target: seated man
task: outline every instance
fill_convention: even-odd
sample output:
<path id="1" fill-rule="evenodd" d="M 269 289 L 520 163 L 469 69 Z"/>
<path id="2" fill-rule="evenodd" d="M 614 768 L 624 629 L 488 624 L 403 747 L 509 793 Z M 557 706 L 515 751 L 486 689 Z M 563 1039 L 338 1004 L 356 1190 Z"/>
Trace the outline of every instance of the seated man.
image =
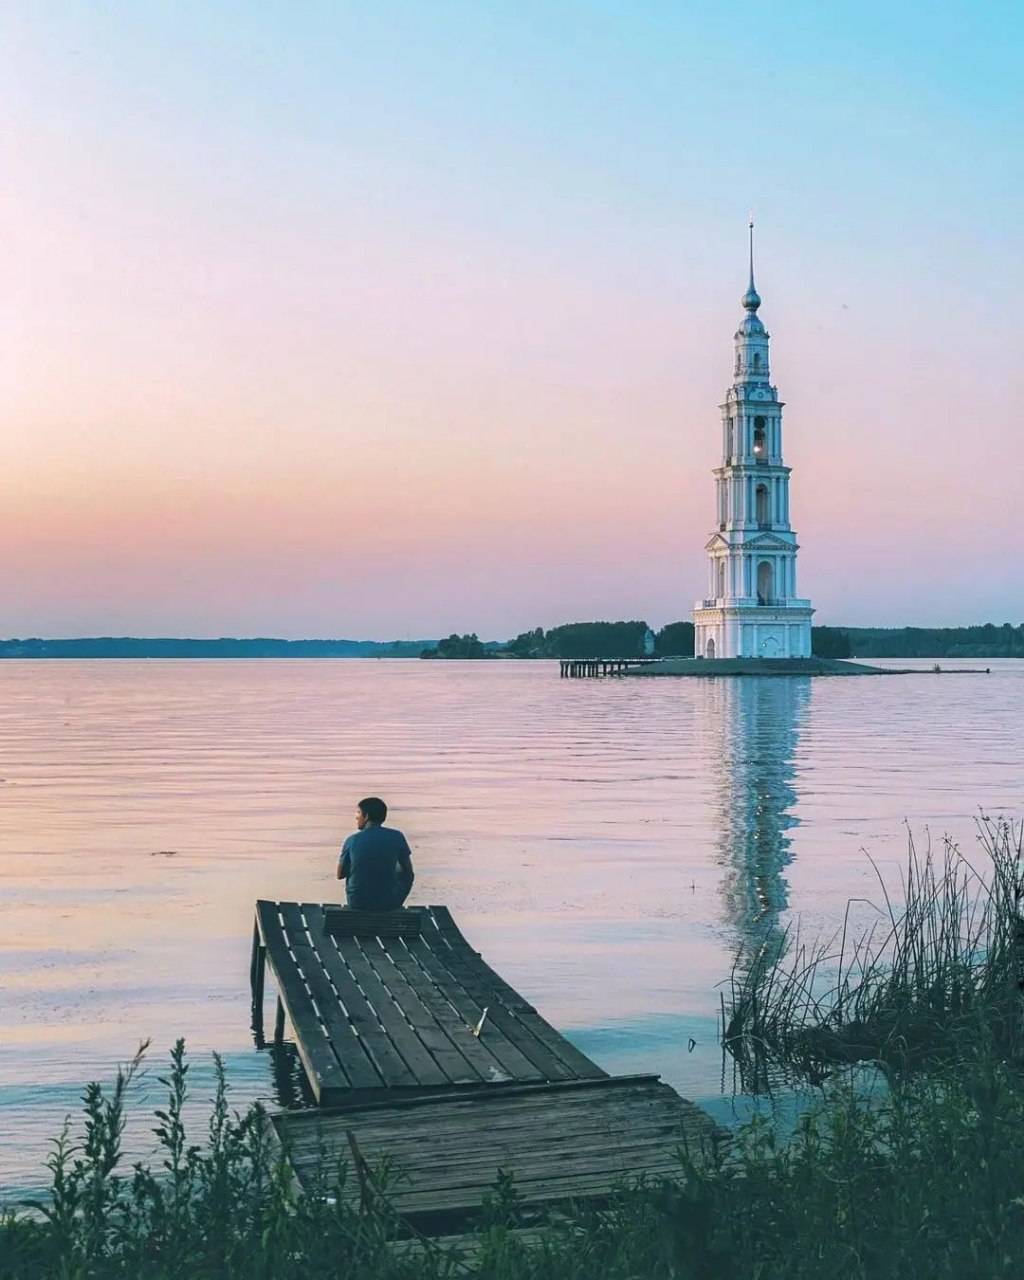
<path id="1" fill-rule="evenodd" d="M 347 906 L 358 910 L 385 911 L 400 908 L 410 892 L 414 879 L 410 848 L 401 830 L 382 826 L 388 812 L 385 802 L 376 796 L 360 800 L 356 810 L 357 831 L 345 839 L 338 864 L 337 877 L 346 881 Z"/>

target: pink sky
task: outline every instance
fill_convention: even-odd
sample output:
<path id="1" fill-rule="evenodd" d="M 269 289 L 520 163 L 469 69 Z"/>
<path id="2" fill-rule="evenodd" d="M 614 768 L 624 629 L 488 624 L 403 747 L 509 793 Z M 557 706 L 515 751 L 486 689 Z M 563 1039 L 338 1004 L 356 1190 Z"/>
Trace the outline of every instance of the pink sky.
<path id="1" fill-rule="evenodd" d="M 722 402 L 743 290 L 746 204 L 758 203 L 758 280 L 781 398 L 802 594 L 810 595 L 822 624 L 935 624 L 1022 621 L 1020 252 L 1021 172 L 1011 164 L 1010 61 L 990 64 L 984 93 L 963 76 L 940 82 L 942 24 L 906 64 L 867 60 L 842 31 L 774 32 L 793 64 L 754 67 L 747 111 L 719 81 L 738 31 L 708 12 L 695 33 L 669 7 L 637 21 L 557 9 L 575 44 L 519 20 L 443 6 L 435 22 L 460 29 L 393 29 L 360 4 L 347 16 L 240 15 L 241 25 L 162 7 L 106 13 L 71 3 L 20 11 L 4 59 L 7 197 L 0 242 L 0 601 L 0 635 L 138 634 L 423 637 L 470 629 L 490 638 L 583 618 L 684 619 L 703 590 Z"/>

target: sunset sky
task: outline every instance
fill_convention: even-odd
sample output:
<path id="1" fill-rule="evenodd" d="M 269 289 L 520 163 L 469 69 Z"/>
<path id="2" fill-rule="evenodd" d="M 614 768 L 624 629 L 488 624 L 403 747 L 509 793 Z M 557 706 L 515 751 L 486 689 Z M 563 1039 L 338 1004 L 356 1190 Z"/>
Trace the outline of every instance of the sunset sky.
<path id="1" fill-rule="evenodd" d="M 886 625 L 1024 621 L 1024 161 L 1024 9 L 1015 1 L 734 4 L 727 0 L 365 0 L 6 1 L 0 4 L 0 542 L 0 635 L 252 635 L 404 638 L 473 630 L 487 638 L 588 618 L 686 619 L 705 585 L 721 418 L 746 279 L 746 211 L 756 209 L 759 290 L 781 399 L 801 592 L 813 599 L 817 624 Z"/>

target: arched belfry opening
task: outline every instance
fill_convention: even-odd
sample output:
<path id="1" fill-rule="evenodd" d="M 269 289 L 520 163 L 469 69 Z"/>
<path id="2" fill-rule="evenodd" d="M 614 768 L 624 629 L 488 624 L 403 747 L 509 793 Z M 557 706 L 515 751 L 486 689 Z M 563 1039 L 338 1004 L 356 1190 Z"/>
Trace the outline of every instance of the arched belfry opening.
<path id="1" fill-rule="evenodd" d="M 763 483 L 758 485 L 755 492 L 756 508 L 756 519 L 759 525 L 769 525 L 771 520 L 770 511 L 770 501 L 769 492 L 767 486 Z"/>
<path id="2" fill-rule="evenodd" d="M 771 602 L 774 596 L 774 570 L 770 561 L 763 560 L 758 564 L 757 575 L 757 591 L 759 604 L 767 604 Z"/>
<path id="3" fill-rule="evenodd" d="M 713 638 L 709 638 L 706 647 L 706 657 L 709 659 L 714 659 L 716 650 L 715 642 Z"/>
<path id="4" fill-rule="evenodd" d="M 754 420 L 753 449 L 755 457 L 761 459 L 767 457 L 766 421 L 764 417 L 759 415 Z"/>

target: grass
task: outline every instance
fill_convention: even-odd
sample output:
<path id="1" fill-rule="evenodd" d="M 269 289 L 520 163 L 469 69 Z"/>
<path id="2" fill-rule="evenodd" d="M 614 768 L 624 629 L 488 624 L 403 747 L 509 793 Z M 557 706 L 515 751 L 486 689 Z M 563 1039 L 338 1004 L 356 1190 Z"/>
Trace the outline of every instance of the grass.
<path id="1" fill-rule="evenodd" d="M 797 934 L 761 947 L 733 977 L 729 999 L 723 1010 L 723 1042 L 737 1061 L 745 1089 L 760 1093 L 778 1068 L 818 1084 L 841 1063 L 875 1061 L 889 1073 L 914 1071 L 959 1057 L 963 1043 L 982 1034 L 998 1057 L 1021 1063 L 1024 1050 L 1024 827 L 981 817 L 978 826 L 981 872 L 948 840 L 937 855 L 917 852 L 912 839 L 897 908 L 880 876 L 882 926 L 852 938 L 847 922 L 834 940 L 807 946 Z"/>
<path id="2" fill-rule="evenodd" d="M 120 1141 L 136 1058 L 108 1091 L 90 1085 L 77 1142 L 66 1128 L 51 1155 L 52 1197 L 34 1213 L 8 1211 L 0 1221 L 0 1276 L 5 1280 L 236 1280 L 364 1280 L 447 1280 L 461 1274 L 496 1280 L 734 1280 L 741 1276 L 767 1280 L 915 1280 L 919 1277 L 1017 1277 L 1024 1246 L 1024 1086 L 1020 1075 L 976 1041 L 959 1061 L 907 1079 L 873 1105 L 841 1079 L 830 1083 L 785 1144 L 767 1119 L 741 1130 L 734 1153 L 698 1165 L 680 1154 L 680 1182 L 626 1185 L 600 1209 L 567 1206 L 540 1237 L 521 1238 L 515 1230 L 525 1219 L 511 1178 L 501 1178 L 475 1226 L 473 1249 L 422 1242 L 413 1252 L 393 1244 L 401 1228 L 387 1204 L 388 1169 L 374 1171 L 371 1194 L 360 1196 L 347 1168 L 323 1166 L 320 1183 L 301 1199 L 292 1199 L 287 1164 L 266 1142 L 262 1111 L 230 1115 L 223 1072 L 202 1144 L 190 1142 L 182 1121 L 189 1067 L 180 1041 L 167 1074 L 168 1102 L 154 1117 L 162 1157 L 156 1168 L 121 1169 Z"/>

